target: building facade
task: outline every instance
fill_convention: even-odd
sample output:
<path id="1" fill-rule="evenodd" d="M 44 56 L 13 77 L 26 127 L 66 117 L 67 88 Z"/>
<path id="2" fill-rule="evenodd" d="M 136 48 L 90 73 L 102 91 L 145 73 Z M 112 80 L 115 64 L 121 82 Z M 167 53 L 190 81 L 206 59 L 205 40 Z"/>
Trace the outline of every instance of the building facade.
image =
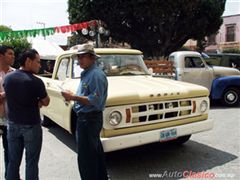
<path id="1" fill-rule="evenodd" d="M 236 14 L 236 15 L 227 16 L 223 16 L 223 23 L 220 28 L 217 34 L 214 34 L 208 37 L 207 38 L 207 47 L 204 49 L 207 51 L 211 51 L 213 52 L 220 51 L 220 52 L 224 49 L 240 48 L 240 14 Z M 196 41 L 192 40 L 190 40 L 184 45 L 194 50 L 196 47 Z"/>

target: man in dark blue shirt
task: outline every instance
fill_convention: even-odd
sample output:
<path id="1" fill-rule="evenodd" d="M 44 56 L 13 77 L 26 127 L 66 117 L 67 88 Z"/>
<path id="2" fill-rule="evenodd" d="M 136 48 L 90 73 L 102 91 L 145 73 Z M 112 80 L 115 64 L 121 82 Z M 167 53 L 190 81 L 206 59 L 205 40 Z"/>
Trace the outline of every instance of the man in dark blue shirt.
<path id="1" fill-rule="evenodd" d="M 78 154 L 78 164 L 81 177 L 82 180 L 108 180 L 104 156 L 103 148 L 100 139 L 100 132 L 102 128 L 103 122 L 103 110 L 104 110 L 107 97 L 108 84 L 106 76 L 102 70 L 95 65 L 96 58 L 100 57 L 95 54 L 94 50 L 92 45 L 88 44 L 83 44 L 79 49 L 77 54 L 80 67 L 85 70 L 81 74 L 81 79 L 76 95 L 68 91 L 61 92 L 66 101 L 75 100 L 74 110 L 78 116 L 77 125 L 77 132 Z"/>
<path id="2" fill-rule="evenodd" d="M 43 106 L 47 106 L 50 100 L 47 94 L 44 84 L 41 79 L 40 79 L 34 75 L 39 71 L 40 65 L 40 59 L 39 55 L 37 51 L 32 49 L 25 52 L 20 56 L 19 61 L 21 66 L 20 70 L 17 70 L 6 75 L 4 82 L 4 87 L 7 101 L 9 122 L 8 135 L 9 159 L 8 171 L 7 176 L 7 180 L 17 180 L 18 175 L 22 157 L 23 152 L 24 148 L 26 152 L 26 180 L 38 180 L 38 164 L 41 150 L 42 142 L 42 131 L 40 123 L 40 116 L 39 109 Z"/>

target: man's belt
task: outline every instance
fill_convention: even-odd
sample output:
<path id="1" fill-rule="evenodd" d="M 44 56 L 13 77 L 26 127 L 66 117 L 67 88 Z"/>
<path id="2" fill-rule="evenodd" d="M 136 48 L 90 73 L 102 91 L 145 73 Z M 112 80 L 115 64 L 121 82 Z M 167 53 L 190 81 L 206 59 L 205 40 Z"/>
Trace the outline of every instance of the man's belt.
<path id="1" fill-rule="evenodd" d="M 101 113 L 103 111 L 91 111 L 89 112 L 79 112 L 76 114 L 81 115 L 88 115 Z"/>

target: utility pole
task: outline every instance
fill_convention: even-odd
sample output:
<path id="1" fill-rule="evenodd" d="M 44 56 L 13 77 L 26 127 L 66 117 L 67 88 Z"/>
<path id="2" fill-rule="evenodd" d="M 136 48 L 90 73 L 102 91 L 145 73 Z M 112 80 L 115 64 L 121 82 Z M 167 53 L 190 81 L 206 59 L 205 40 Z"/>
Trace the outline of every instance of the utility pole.
<path id="1" fill-rule="evenodd" d="M 38 21 L 35 23 L 42 25 L 43 25 L 43 29 L 45 29 L 45 27 L 46 23 L 42 22 L 38 22 Z M 43 37 L 44 35 L 44 40 L 46 40 L 46 37 L 44 33 Z"/>
<path id="2" fill-rule="evenodd" d="M 0 3 L 0 25 L 3 25 L 3 0 L 1 0 Z"/>

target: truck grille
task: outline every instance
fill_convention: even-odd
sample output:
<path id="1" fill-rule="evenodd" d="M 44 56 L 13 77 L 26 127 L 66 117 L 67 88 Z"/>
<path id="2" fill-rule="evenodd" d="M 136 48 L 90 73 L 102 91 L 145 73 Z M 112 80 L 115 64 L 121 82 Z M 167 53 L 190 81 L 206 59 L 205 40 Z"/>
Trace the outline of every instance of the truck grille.
<path id="1" fill-rule="evenodd" d="M 180 118 L 191 116 L 193 112 L 193 105 L 194 103 L 190 100 L 180 100 L 182 101 L 177 101 L 158 103 L 152 103 L 143 105 L 133 106 L 131 108 L 132 114 L 131 112 L 132 118 L 132 123 L 138 123 L 150 121 L 164 121 L 175 120 L 179 117 Z"/>

